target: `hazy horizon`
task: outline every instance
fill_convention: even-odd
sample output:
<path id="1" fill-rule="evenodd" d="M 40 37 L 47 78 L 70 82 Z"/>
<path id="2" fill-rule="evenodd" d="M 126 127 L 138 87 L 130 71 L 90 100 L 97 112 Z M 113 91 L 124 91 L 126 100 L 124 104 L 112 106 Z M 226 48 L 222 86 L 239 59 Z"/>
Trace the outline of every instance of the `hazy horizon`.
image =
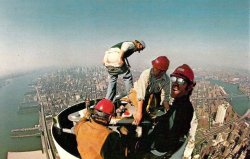
<path id="1" fill-rule="evenodd" d="M 1 4 L 0 9 L 0 76 L 17 72 L 53 66 L 92 65 L 100 65 L 105 51 L 111 46 L 122 41 L 138 39 L 143 39 L 146 43 L 147 48 L 139 54 L 132 55 L 129 59 L 131 65 L 135 67 L 139 64 L 150 66 L 151 60 L 160 55 L 166 55 L 171 60 L 170 70 L 181 64 L 186 63 L 194 67 L 200 67 L 209 65 L 217 67 L 222 67 L 237 68 L 246 70 L 250 70 L 249 31 L 249 0 L 244 0 L 240 1 L 234 0 L 230 1 L 222 0 L 221 1 L 209 0 L 200 1 L 196 0 L 187 1 L 181 0 L 177 1 L 169 0 L 162 1 L 144 0 L 125 1 L 109 0 L 104 1 L 96 0 L 91 1 L 43 0 L 34 1 L 28 0 L 21 1 L 15 0 L 0 0 Z"/>

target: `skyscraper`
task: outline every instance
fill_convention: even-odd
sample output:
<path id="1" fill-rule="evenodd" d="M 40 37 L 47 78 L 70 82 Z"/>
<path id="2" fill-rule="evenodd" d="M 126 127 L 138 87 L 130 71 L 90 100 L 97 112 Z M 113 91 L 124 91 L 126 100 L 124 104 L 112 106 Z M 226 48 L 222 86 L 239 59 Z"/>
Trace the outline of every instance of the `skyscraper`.
<path id="1" fill-rule="evenodd" d="M 218 109 L 216 114 L 215 123 L 223 124 L 226 113 L 228 107 L 228 103 L 224 103 L 220 105 L 219 104 Z"/>

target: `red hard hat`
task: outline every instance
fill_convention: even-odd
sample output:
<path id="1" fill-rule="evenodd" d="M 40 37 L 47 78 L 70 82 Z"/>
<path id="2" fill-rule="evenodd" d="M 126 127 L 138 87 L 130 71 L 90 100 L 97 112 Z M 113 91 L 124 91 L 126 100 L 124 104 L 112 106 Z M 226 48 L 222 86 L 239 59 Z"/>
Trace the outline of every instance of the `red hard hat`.
<path id="1" fill-rule="evenodd" d="M 160 56 L 158 57 L 154 60 L 152 62 L 153 67 L 157 68 L 158 69 L 163 71 L 167 71 L 168 67 L 169 67 L 169 63 L 170 63 L 168 58 L 165 56 Z"/>
<path id="2" fill-rule="evenodd" d="M 175 69 L 175 71 L 170 75 L 173 76 L 182 77 L 186 78 L 191 82 L 193 83 L 194 81 L 194 73 L 192 69 L 186 64 L 184 64 L 180 66 Z"/>
<path id="3" fill-rule="evenodd" d="M 105 99 L 105 98 L 101 100 L 96 104 L 95 109 L 99 111 L 103 112 L 110 115 L 113 115 L 114 113 L 115 106 L 114 105 L 109 99 Z"/>

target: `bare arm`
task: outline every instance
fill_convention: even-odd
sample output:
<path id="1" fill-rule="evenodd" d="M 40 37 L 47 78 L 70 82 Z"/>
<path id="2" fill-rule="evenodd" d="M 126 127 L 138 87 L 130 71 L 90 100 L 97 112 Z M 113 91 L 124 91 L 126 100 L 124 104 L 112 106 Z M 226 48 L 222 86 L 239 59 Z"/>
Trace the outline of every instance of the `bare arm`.
<path id="1" fill-rule="evenodd" d="M 141 123 L 142 115 L 142 110 L 144 101 L 143 100 L 139 100 L 141 101 L 138 101 L 138 106 L 137 107 L 136 114 L 134 116 L 134 122 L 132 122 L 136 125 L 139 125 Z"/>

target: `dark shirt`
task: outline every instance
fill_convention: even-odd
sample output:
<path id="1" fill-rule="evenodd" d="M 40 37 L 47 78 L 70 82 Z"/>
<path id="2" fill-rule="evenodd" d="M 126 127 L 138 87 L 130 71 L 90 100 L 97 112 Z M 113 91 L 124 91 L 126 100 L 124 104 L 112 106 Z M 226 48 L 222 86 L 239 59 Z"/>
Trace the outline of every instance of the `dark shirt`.
<path id="1" fill-rule="evenodd" d="M 125 52 L 124 53 L 124 58 L 128 58 L 130 56 L 136 51 L 136 47 L 134 45 L 134 48 L 129 49 Z M 130 42 L 128 41 L 123 41 L 125 42 L 121 42 L 111 47 L 112 48 L 117 48 L 121 49 L 123 43 L 126 42 Z"/>
<path id="2" fill-rule="evenodd" d="M 158 124 L 155 127 L 151 136 L 153 141 L 154 141 L 154 148 L 159 151 L 162 152 L 170 152 L 174 153 L 176 151 L 180 148 L 184 141 L 182 140 L 184 136 L 188 134 L 190 128 L 190 124 L 192 119 L 194 110 L 188 96 L 185 96 L 175 100 L 167 113 L 160 117 Z"/>
<path id="3" fill-rule="evenodd" d="M 101 150 L 101 155 L 103 158 L 104 159 L 121 159 L 125 158 L 125 156 L 124 152 L 125 152 L 124 148 L 122 148 L 121 144 L 121 140 L 119 135 L 118 133 L 114 131 L 115 132 L 111 132 L 108 136 Z"/>

